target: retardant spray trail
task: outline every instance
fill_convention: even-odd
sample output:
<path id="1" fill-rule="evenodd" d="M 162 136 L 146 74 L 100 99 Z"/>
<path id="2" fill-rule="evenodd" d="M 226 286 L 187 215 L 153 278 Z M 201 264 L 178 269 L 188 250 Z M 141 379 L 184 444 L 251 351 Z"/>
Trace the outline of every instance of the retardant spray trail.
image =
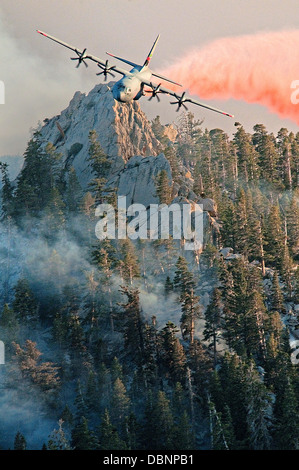
<path id="1" fill-rule="evenodd" d="M 190 93 L 204 99 L 227 99 L 232 98 L 245 101 L 249 103 L 258 103 L 265 106 L 271 111 L 284 118 L 288 118 L 299 124 L 299 104 L 292 104 L 291 95 L 297 91 L 291 88 L 291 83 L 295 80 L 299 80 L 299 30 L 292 31 L 272 32 L 218 39 L 198 50 L 194 50 L 160 73 L 180 82 Z"/>

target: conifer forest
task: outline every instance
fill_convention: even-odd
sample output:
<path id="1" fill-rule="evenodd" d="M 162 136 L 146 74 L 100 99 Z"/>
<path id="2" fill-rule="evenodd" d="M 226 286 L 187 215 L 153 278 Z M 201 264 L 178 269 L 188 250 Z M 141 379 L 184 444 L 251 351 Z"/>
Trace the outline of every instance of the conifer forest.
<path id="1" fill-rule="evenodd" d="M 148 123 L 169 164 L 172 177 L 163 168 L 154 180 L 160 204 L 170 204 L 178 195 L 190 201 L 202 200 L 210 202 L 205 214 L 210 233 L 201 252 L 184 250 L 184 240 L 98 239 L 95 235 L 95 209 L 99 203 L 116 204 L 117 192 L 108 182 L 111 163 L 101 144 L 101 138 L 93 128 L 89 129 L 87 166 L 93 176 L 86 187 L 81 184 L 78 172 L 59 150 L 59 144 L 45 140 L 39 129 L 34 130 L 25 150 L 22 169 L 15 180 L 10 180 L 8 164 L 2 163 L 0 258 L 1 283 L 0 294 L 0 338 L 5 346 L 5 364 L 0 365 L 0 449 L 24 450 L 297 450 L 299 446 L 299 373 L 297 356 L 299 296 L 299 136 L 282 127 L 275 136 L 262 124 L 256 124 L 250 134 L 236 121 L 231 137 L 219 128 L 209 130 L 189 112 L 182 112 L 170 138 L 169 126 L 162 125 L 159 116 Z"/>

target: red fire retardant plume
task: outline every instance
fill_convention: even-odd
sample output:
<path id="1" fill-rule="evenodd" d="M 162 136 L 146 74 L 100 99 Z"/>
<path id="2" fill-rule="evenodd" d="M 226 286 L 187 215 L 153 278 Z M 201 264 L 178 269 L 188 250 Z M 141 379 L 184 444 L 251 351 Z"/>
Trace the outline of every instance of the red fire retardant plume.
<path id="1" fill-rule="evenodd" d="M 271 32 L 217 39 L 201 48 L 188 53 L 161 73 L 179 82 L 192 94 L 204 99 L 227 99 L 232 98 L 250 103 L 257 103 L 265 106 L 271 111 L 283 118 L 288 118 L 299 124 L 299 104 L 291 103 L 291 95 L 295 96 L 299 102 L 299 29 L 290 31 Z M 290 84 L 298 79 L 296 87 L 292 89 Z M 177 86 L 175 91 L 180 92 Z"/>

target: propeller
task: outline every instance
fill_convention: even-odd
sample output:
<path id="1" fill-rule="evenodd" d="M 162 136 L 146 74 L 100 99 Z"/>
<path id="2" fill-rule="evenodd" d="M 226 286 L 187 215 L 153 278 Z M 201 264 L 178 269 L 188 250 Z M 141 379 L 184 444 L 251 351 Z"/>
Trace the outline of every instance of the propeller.
<path id="1" fill-rule="evenodd" d="M 80 52 L 76 49 L 75 51 L 78 57 L 74 57 L 70 59 L 73 60 L 77 60 L 78 62 L 76 68 L 78 68 L 82 62 L 84 63 L 85 67 L 88 67 L 88 65 L 85 61 L 84 59 L 88 58 L 88 56 L 86 54 L 85 56 L 86 48 L 81 52 Z"/>
<path id="2" fill-rule="evenodd" d="M 160 91 L 161 83 L 159 85 L 155 86 L 151 83 L 150 84 L 152 90 L 145 91 L 148 93 L 151 93 L 151 96 L 148 101 L 151 101 L 153 97 L 156 97 L 158 101 L 159 103 L 160 101 L 160 97 L 159 99 L 158 93 L 162 93 L 162 91 Z"/>
<path id="3" fill-rule="evenodd" d="M 101 70 L 103 71 L 98 73 L 95 75 L 99 75 L 103 74 L 104 75 L 104 79 L 106 82 L 108 74 L 112 76 L 112 77 L 116 77 L 115 76 L 111 71 L 111 70 L 115 69 L 115 66 L 109 66 L 109 64 L 108 60 L 106 60 L 105 65 L 97 64 L 99 68 L 103 69 Z"/>
<path id="4" fill-rule="evenodd" d="M 188 110 L 187 106 L 183 103 L 188 100 L 184 98 L 185 94 L 185 92 L 182 92 L 184 93 L 180 96 L 179 96 L 175 94 L 174 95 L 177 100 L 177 101 L 172 102 L 169 104 L 177 104 L 178 106 L 176 111 L 178 112 L 182 105 L 185 109 L 186 110 Z"/>

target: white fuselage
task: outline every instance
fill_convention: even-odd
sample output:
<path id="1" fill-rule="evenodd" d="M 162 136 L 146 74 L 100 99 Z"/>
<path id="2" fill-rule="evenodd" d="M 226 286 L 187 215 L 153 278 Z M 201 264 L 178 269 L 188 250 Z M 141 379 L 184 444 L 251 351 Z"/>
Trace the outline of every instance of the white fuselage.
<path id="1" fill-rule="evenodd" d="M 142 95 L 143 87 L 143 80 L 149 81 L 152 75 L 151 70 L 147 67 L 136 66 L 126 75 L 113 86 L 112 91 L 114 99 L 121 102 L 129 102 L 135 99 L 139 99 Z"/>

